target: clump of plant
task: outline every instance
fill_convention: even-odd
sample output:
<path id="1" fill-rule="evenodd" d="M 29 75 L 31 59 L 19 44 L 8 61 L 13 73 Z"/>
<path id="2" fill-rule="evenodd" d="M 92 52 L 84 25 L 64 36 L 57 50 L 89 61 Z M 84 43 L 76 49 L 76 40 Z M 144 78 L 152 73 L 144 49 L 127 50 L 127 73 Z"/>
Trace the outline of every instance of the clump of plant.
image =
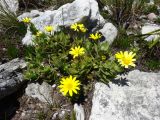
<path id="1" fill-rule="evenodd" d="M 154 2 L 156 5 L 160 5 L 160 1 L 158 0 L 154 0 Z"/>
<path id="2" fill-rule="evenodd" d="M 152 13 L 154 13 L 158 15 L 159 13 L 158 8 L 159 7 L 154 4 L 152 5 L 145 4 L 143 8 L 143 13 L 147 15 L 147 14 Z"/>
<path id="3" fill-rule="evenodd" d="M 114 22 L 118 27 L 122 27 L 126 29 L 127 29 L 132 22 L 139 16 L 136 16 L 142 12 L 143 5 L 144 7 L 145 0 L 136 1 L 134 0 L 99 0 L 103 9 L 104 6 L 106 8 L 107 6 L 107 10 L 102 10 L 102 14 L 108 19 L 112 20 L 112 22 Z"/>
<path id="4" fill-rule="evenodd" d="M 160 24 L 160 17 L 159 17 L 154 21 L 159 24 Z"/>
<path id="5" fill-rule="evenodd" d="M 128 35 L 125 29 L 121 28 L 120 30 L 119 28 L 119 32 L 116 38 L 112 44 L 112 48 L 115 49 L 115 48 L 118 49 L 126 50 L 131 48 L 135 47 L 134 44 L 134 37 L 132 35 Z"/>
<path id="6" fill-rule="evenodd" d="M 26 57 L 26 61 L 28 62 L 28 66 L 25 75 L 25 79 L 32 81 L 46 81 L 49 83 L 56 83 L 60 91 L 63 95 L 68 97 L 72 100 L 78 100 L 87 95 L 87 87 L 91 85 L 95 80 L 100 81 L 106 84 L 116 77 L 117 74 L 123 72 L 125 68 L 127 69 L 133 66 L 134 68 L 136 59 L 134 58 L 136 54 L 132 52 L 126 51 L 121 51 L 114 55 L 112 54 L 109 46 L 107 42 L 100 42 L 102 35 L 99 31 L 92 33 L 88 35 L 88 30 L 85 25 L 80 23 L 76 23 L 70 26 L 70 28 L 60 27 L 61 31 L 55 31 L 53 26 L 49 25 L 43 28 L 45 32 L 38 31 L 30 21 L 30 19 L 25 18 L 23 21 L 29 24 L 31 30 L 34 36 L 33 44 L 29 49 L 28 55 Z"/>
<path id="7" fill-rule="evenodd" d="M 18 21 L 16 13 L 15 13 L 10 10 L 8 5 L 5 0 L 2 0 L 2 2 L 0 2 L 0 30 L 1 28 L 0 35 L 0 44 L 1 48 L 0 49 L 0 57 L 3 56 L 3 58 L 11 59 L 22 56 L 21 55 L 21 51 L 19 51 L 19 49 L 21 46 L 21 45 L 20 41 L 26 32 L 26 28 L 24 23 Z M 2 4 L 3 2 L 3 6 Z"/>
<path id="8" fill-rule="evenodd" d="M 25 9 L 25 11 L 29 11 L 31 9 L 36 9 L 34 8 L 39 9 L 39 8 L 44 9 L 49 7 L 53 7 L 55 9 L 59 8 L 61 6 L 68 3 L 73 2 L 73 0 L 19 0 L 20 7 L 22 10 Z"/>
<path id="9" fill-rule="evenodd" d="M 3 6 L 0 2 L 0 28 L 1 26 L 4 30 L 4 31 L 8 32 L 8 30 L 12 30 L 11 32 L 15 31 L 14 32 L 14 33 L 17 32 L 17 34 L 24 34 L 26 32 L 26 28 L 23 23 L 22 23 L 18 21 L 16 13 L 12 12 L 9 8 L 8 10 L 9 7 L 7 3 L 3 0 L 4 1 L 3 4 L 4 4 Z"/>
<path id="10" fill-rule="evenodd" d="M 160 51 L 160 30 L 156 30 L 154 31 L 146 34 L 140 35 L 138 35 L 135 37 L 142 38 L 137 41 L 139 48 L 138 54 L 140 59 L 141 59 L 144 65 L 150 70 L 159 70 L 160 66 L 160 61 L 159 63 L 160 57 L 160 53 L 159 55 Z M 143 40 L 149 36 L 151 35 L 155 35 L 155 39 L 149 41 Z"/>

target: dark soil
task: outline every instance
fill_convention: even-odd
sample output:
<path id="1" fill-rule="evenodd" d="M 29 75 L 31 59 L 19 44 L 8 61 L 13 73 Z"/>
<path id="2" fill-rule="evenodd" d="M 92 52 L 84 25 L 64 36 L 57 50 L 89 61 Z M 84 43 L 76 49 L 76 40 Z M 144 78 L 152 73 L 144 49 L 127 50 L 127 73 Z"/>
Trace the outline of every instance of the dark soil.
<path id="1" fill-rule="evenodd" d="M 0 63 L 3 64 L 9 61 L 10 60 L 11 60 L 18 57 L 20 58 L 24 57 L 24 46 L 23 46 L 21 41 L 22 37 L 20 36 L 12 36 L 8 35 L 9 33 L 7 34 L 0 32 Z"/>
<path id="2" fill-rule="evenodd" d="M 53 89 L 53 104 L 49 103 L 44 103 L 35 98 L 30 97 L 24 94 L 26 92 L 24 91 L 26 86 L 25 84 L 20 90 L 13 94 L 0 101 L 0 120 L 51 120 L 53 116 L 57 115 L 56 116 L 56 119 L 53 120 L 69 120 L 65 118 L 70 118 L 73 111 L 73 104 L 75 103 L 71 103 L 67 98 L 63 96 L 58 92 L 57 91 L 59 90 Z M 90 115 L 92 104 L 93 89 L 88 93 L 87 97 L 83 103 L 81 103 L 85 111 L 85 114 L 86 120 L 88 120 Z M 65 116 L 64 114 L 61 118 L 60 115 L 61 113 L 62 115 L 62 111 L 65 111 Z"/>

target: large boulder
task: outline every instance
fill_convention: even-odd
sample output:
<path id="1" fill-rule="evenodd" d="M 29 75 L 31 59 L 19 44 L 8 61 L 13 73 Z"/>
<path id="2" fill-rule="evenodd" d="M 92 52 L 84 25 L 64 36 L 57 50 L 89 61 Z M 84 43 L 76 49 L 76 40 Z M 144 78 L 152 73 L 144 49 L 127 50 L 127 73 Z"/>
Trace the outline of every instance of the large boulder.
<path id="1" fill-rule="evenodd" d="M 2 5 L 2 7 L 6 9 L 8 11 L 9 10 L 14 13 L 16 13 L 17 12 L 19 8 L 19 4 L 18 0 L 0 0 L 0 5 Z"/>
<path id="2" fill-rule="evenodd" d="M 137 120 L 160 120 L 160 72 L 158 73 L 154 73 L 140 72 L 139 70 L 136 70 L 129 72 L 129 74 L 125 76 L 122 76 L 122 79 L 117 79 L 117 83 L 123 83 L 118 85 L 117 84 L 109 83 L 109 85 L 106 85 L 102 83 L 96 83 L 95 86 L 94 94 L 92 102 L 93 103 L 91 113 L 90 119 L 89 120 Z M 126 84 L 125 82 L 128 80 Z M 119 85 L 124 85 L 122 86 Z"/>
<path id="3" fill-rule="evenodd" d="M 0 65 L 0 99 L 1 99 L 15 92 L 22 86 L 25 81 L 23 80 L 23 76 L 21 70 L 25 68 L 26 67 L 26 63 L 22 60 L 17 58 L 18 59 L 15 59 L 7 63 Z"/>
<path id="4" fill-rule="evenodd" d="M 96 25 L 96 22 L 99 26 L 103 26 L 105 23 L 105 21 L 101 15 L 100 16 L 98 4 L 96 0 L 75 0 L 74 2 L 65 4 L 66 5 L 61 6 L 58 10 L 53 10 L 55 11 L 48 10 L 42 13 L 37 17 L 32 17 L 32 19 L 31 21 L 35 26 L 38 30 L 43 31 L 44 31 L 44 26 L 49 25 L 55 26 L 55 30 L 57 27 L 58 26 L 69 26 L 74 23 L 79 22 L 81 22 L 89 20 L 88 25 Z M 28 32 L 22 41 L 23 43 L 27 45 L 32 44 L 32 34 L 31 34 L 28 29 Z M 17 18 L 21 21 L 23 17 L 27 17 L 30 15 L 23 16 L 25 15 L 22 15 Z"/>

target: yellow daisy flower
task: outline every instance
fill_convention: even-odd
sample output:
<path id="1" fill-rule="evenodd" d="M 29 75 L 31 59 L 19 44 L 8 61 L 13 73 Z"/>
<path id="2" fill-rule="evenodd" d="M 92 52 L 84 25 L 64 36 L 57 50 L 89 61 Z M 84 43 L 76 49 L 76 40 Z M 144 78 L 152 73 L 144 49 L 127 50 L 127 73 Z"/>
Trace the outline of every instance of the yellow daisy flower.
<path id="1" fill-rule="evenodd" d="M 79 27 L 77 23 L 73 23 L 75 24 L 72 24 L 70 28 L 74 30 L 75 31 L 79 32 L 79 28 L 77 27 Z"/>
<path id="2" fill-rule="evenodd" d="M 71 48 L 71 51 L 70 49 L 69 54 L 73 55 L 73 58 L 75 58 L 84 54 L 85 53 L 85 49 L 83 47 L 77 46 L 79 47 Z"/>
<path id="3" fill-rule="evenodd" d="M 50 32 L 52 32 L 54 29 L 54 27 L 49 25 L 44 27 L 45 31 Z"/>
<path id="4" fill-rule="evenodd" d="M 101 56 L 102 61 L 103 60 L 106 60 L 106 56 L 102 55 L 104 56 Z"/>
<path id="5" fill-rule="evenodd" d="M 85 32 L 87 31 L 87 28 L 85 28 L 84 24 L 79 24 L 76 23 L 72 24 L 70 28 L 74 30 L 75 31 L 80 32 L 78 31 Z"/>
<path id="6" fill-rule="evenodd" d="M 97 32 L 98 33 L 92 34 L 91 33 L 89 38 L 94 39 L 92 40 L 97 40 L 101 38 L 103 36 Z"/>
<path id="7" fill-rule="evenodd" d="M 125 51 L 125 52 L 120 51 L 120 52 L 115 55 L 118 60 L 118 61 L 121 65 L 122 66 L 126 67 L 124 68 L 129 68 L 127 67 L 131 66 L 135 67 L 134 61 L 135 63 L 136 59 L 134 59 L 134 57 L 136 54 L 132 52 Z"/>
<path id="8" fill-rule="evenodd" d="M 22 22 L 26 23 L 30 23 L 31 19 L 31 18 L 26 17 L 22 19 Z"/>
<path id="9" fill-rule="evenodd" d="M 119 62 L 123 57 L 123 52 L 121 50 L 119 53 L 118 51 L 115 55 L 115 57 Z"/>
<path id="10" fill-rule="evenodd" d="M 80 81 L 75 79 L 77 78 L 75 77 L 74 77 L 70 75 L 70 76 L 66 78 L 61 78 L 63 79 L 59 82 L 61 83 L 58 87 L 60 88 L 60 92 L 65 96 L 66 96 L 68 92 L 70 94 L 68 95 L 72 97 L 73 95 L 73 93 L 78 94 L 78 92 L 76 91 L 80 90 Z"/>
<path id="11" fill-rule="evenodd" d="M 87 30 L 84 25 L 85 24 L 78 24 L 79 28 L 81 32 L 85 33 Z"/>
<path id="12" fill-rule="evenodd" d="M 37 37 L 41 36 L 42 34 L 41 30 L 40 32 L 39 30 L 36 34 Z"/>

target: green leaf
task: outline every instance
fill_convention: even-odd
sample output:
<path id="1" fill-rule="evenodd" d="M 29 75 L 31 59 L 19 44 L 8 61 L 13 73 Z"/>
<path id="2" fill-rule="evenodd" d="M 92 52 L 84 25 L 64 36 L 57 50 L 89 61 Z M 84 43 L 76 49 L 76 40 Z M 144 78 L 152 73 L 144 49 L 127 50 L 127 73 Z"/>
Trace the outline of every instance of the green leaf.
<path id="1" fill-rule="evenodd" d="M 160 37 L 156 39 L 149 42 L 148 45 L 149 45 L 149 49 L 153 48 L 156 44 L 158 44 L 159 41 L 160 43 Z"/>
<path id="2" fill-rule="evenodd" d="M 11 45 L 9 45 L 8 49 L 7 47 L 7 52 L 8 56 L 12 59 L 17 57 L 18 56 L 18 52 L 19 52 L 17 48 L 15 46 Z"/>
<path id="3" fill-rule="evenodd" d="M 100 44 L 100 50 L 103 51 L 108 52 L 109 48 L 109 44 L 106 42 L 104 42 Z"/>

